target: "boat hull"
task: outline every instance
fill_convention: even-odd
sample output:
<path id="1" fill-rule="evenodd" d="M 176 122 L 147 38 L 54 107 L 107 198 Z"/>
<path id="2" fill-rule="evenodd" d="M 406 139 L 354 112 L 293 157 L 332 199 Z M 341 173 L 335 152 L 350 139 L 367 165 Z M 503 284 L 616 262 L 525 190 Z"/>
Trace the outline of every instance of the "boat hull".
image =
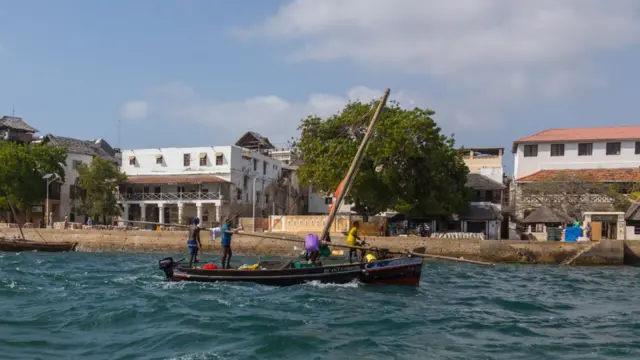
<path id="1" fill-rule="evenodd" d="M 379 285 L 405 285 L 418 286 L 420 281 L 423 259 L 418 257 L 408 257 L 384 260 L 361 264 L 341 264 L 310 268 L 290 268 L 259 270 L 222 270 L 218 269 L 212 270 L 175 266 L 169 266 L 173 260 L 169 258 L 161 261 L 160 266 L 168 280 L 175 281 L 216 282 L 247 282 L 273 286 L 289 286 L 313 282 L 340 284 L 348 283 L 357 280 L 364 284 Z M 167 261 L 163 266 L 162 261 Z"/>
<path id="2" fill-rule="evenodd" d="M 65 252 L 74 251 L 77 245 L 77 242 L 51 243 L 44 243 L 32 241 L 0 239 L 0 251 L 9 252 L 25 252 L 29 251 L 48 252 Z"/>

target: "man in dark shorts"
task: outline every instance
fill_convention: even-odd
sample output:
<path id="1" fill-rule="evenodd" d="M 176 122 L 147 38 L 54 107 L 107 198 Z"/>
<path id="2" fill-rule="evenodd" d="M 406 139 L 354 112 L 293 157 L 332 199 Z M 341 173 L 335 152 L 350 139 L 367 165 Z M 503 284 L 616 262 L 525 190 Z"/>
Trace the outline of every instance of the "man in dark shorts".
<path id="1" fill-rule="evenodd" d="M 197 258 L 198 250 L 202 247 L 200 239 L 200 228 L 198 227 L 199 221 L 197 217 L 192 220 L 192 224 L 189 225 L 188 230 L 188 237 L 187 244 L 189 248 L 189 261 L 190 267 L 193 267 L 193 263 L 197 263 Z"/>
<path id="2" fill-rule="evenodd" d="M 231 230 L 230 225 L 231 220 L 227 218 L 219 229 L 223 232 L 221 238 L 221 244 L 223 249 L 222 260 L 222 269 L 230 269 L 230 260 L 232 256 L 231 243 L 232 238 L 232 234 L 227 231 L 233 231 L 233 233 L 237 233 L 239 229 Z"/>

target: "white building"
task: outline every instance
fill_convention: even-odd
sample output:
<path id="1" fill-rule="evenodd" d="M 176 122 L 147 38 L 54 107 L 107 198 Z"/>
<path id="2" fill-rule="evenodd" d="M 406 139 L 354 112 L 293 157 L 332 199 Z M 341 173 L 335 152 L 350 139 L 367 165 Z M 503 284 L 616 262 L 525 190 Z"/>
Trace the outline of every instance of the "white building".
<path id="1" fill-rule="evenodd" d="M 120 196 L 124 211 L 124 218 L 128 220 L 139 220 L 163 223 L 184 223 L 188 218 L 199 217 L 204 224 L 221 222 L 225 217 L 244 216 L 251 216 L 255 207 L 257 217 L 262 217 L 265 211 L 271 212 L 275 208 L 273 184 L 277 184 L 281 177 L 283 170 L 282 162 L 268 156 L 267 152 L 272 147 L 266 138 L 254 133 L 247 133 L 233 146 L 218 146 L 179 148 L 159 148 L 123 150 L 121 171 L 128 176 L 128 182 L 120 187 Z"/>
<path id="2" fill-rule="evenodd" d="M 517 216 L 522 219 L 527 217 L 537 205 L 525 195 L 527 184 L 550 180 L 559 175 L 584 176 L 599 182 L 616 184 L 623 194 L 640 182 L 640 126 L 620 126 L 616 127 L 553 129 L 545 130 L 533 135 L 514 141 L 512 148 L 514 155 L 514 175 L 516 187 L 515 198 Z M 592 194 L 589 203 L 605 208 L 611 205 L 611 198 L 602 194 Z M 602 234 L 614 233 L 622 225 L 614 221 L 602 222 Z"/>
<path id="3" fill-rule="evenodd" d="M 533 174 L 555 170 L 612 169 L 637 169 L 640 165 L 640 126 L 622 126 L 620 127 L 584 128 L 562 129 L 549 129 L 513 142 L 512 151 L 514 155 L 514 178 L 518 181 Z"/>
<path id="4" fill-rule="evenodd" d="M 78 199 L 78 189 L 76 182 L 78 175 L 77 168 L 82 164 L 90 164 L 96 156 L 101 157 L 116 164 L 117 162 L 115 156 L 116 152 L 104 139 L 90 140 L 89 141 L 57 136 L 50 134 L 46 134 L 33 142 L 37 143 L 50 144 L 56 146 L 62 147 L 67 149 L 67 159 L 64 165 L 65 177 L 64 184 L 57 181 L 52 181 L 49 186 L 49 206 L 50 218 L 52 222 L 56 222 L 63 221 L 65 215 L 69 217 L 69 221 L 74 222 L 85 222 L 86 218 L 75 205 L 75 200 Z"/>

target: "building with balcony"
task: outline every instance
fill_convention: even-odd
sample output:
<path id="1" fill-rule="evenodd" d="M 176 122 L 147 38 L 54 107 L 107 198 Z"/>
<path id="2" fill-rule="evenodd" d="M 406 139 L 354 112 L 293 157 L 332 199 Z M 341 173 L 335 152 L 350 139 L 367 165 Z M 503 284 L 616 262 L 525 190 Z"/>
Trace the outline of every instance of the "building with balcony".
<path id="1" fill-rule="evenodd" d="M 580 180 L 585 179 L 594 182 L 615 185 L 623 195 L 628 190 L 634 189 L 640 182 L 640 126 L 620 126 L 616 127 L 607 127 L 552 129 L 544 130 L 536 134 L 519 139 L 513 142 L 515 190 L 513 194 L 516 214 L 519 219 L 525 218 L 536 208 L 542 206 L 552 207 L 554 211 L 559 211 L 553 206 L 562 204 L 542 204 L 538 197 L 530 194 L 534 186 L 540 187 L 540 184 L 551 184 L 563 178 Z M 584 198 L 585 204 L 600 211 L 614 210 L 611 197 L 601 194 L 592 193 L 587 195 L 581 194 L 580 199 Z M 561 195 L 550 194 L 544 198 L 552 199 Z M 577 194 L 570 199 L 577 200 Z M 560 192 L 566 193 L 567 189 Z"/>
<path id="2" fill-rule="evenodd" d="M 282 174 L 286 172 L 281 161 L 268 156 L 268 151 L 273 148 L 267 139 L 252 131 L 243 135 L 235 145 L 180 148 L 158 148 L 121 150 L 122 162 L 121 171 L 127 175 L 128 181 L 119 188 L 120 202 L 123 206 L 124 218 L 131 221 L 148 221 L 166 224 L 175 223 L 184 223 L 197 215 L 205 225 L 219 223 L 226 217 L 252 216 L 255 208 L 256 218 L 280 211 L 287 206 L 277 192 L 285 181 Z"/>

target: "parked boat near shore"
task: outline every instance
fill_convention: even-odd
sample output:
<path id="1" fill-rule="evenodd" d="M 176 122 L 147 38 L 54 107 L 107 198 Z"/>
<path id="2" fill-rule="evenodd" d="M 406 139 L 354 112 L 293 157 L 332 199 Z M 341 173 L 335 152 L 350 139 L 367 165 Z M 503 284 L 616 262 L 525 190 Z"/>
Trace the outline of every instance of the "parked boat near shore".
<path id="1" fill-rule="evenodd" d="M 28 251 L 51 252 L 67 252 L 74 251 L 78 243 L 76 242 L 59 242 L 51 243 L 18 239 L 14 239 L 0 238 L 0 251 L 11 252 L 24 252 Z"/>

